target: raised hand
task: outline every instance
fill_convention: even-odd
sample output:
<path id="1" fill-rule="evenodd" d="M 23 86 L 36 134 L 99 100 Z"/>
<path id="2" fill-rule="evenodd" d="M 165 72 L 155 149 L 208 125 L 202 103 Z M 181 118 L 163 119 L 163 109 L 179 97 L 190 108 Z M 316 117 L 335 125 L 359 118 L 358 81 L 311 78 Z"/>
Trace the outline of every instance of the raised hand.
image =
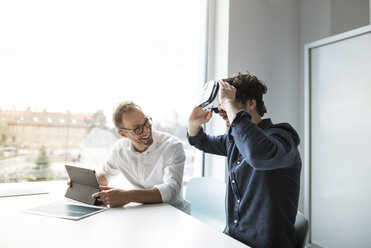
<path id="1" fill-rule="evenodd" d="M 196 136 L 199 131 L 202 125 L 208 122 L 212 116 L 212 112 L 205 111 L 196 106 L 193 110 L 189 117 L 189 119 L 188 132 L 190 136 Z"/>

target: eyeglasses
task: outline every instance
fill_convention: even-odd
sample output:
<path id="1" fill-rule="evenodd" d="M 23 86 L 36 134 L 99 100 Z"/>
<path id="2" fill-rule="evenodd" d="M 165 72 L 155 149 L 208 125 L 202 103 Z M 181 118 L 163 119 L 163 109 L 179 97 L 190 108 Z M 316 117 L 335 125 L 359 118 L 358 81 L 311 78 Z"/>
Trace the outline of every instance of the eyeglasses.
<path id="1" fill-rule="evenodd" d="M 147 117 L 147 118 L 143 125 L 138 125 L 136 128 L 132 129 L 127 129 L 123 128 L 119 130 L 126 131 L 132 131 L 137 135 L 141 135 L 143 133 L 144 129 L 145 126 L 148 129 L 152 127 L 152 119 L 151 117 Z"/>

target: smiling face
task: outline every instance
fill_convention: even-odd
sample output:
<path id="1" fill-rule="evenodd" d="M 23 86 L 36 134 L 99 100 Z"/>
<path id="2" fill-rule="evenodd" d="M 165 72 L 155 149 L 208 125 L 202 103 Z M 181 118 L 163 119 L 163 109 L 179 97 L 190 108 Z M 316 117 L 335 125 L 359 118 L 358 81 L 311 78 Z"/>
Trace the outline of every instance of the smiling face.
<path id="1" fill-rule="evenodd" d="M 141 152 L 145 151 L 153 142 L 152 131 L 152 127 L 148 123 L 149 120 L 140 109 L 134 109 L 133 111 L 122 114 L 122 124 L 124 128 L 118 131 L 120 135 L 130 140 L 133 146 L 136 151 Z M 137 135 L 133 130 L 138 128 L 143 128 L 143 132 Z"/>

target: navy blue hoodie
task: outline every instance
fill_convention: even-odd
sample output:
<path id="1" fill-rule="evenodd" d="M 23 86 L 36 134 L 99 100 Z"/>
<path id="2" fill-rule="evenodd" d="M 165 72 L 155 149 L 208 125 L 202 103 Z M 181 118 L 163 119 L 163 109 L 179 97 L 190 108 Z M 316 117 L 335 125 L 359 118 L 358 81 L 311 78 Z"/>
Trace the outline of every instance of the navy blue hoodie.
<path id="1" fill-rule="evenodd" d="M 252 123 L 250 114 L 244 110 L 240 110 L 231 124 L 227 134 L 215 136 L 205 134 L 202 129 L 195 137 L 188 136 L 189 143 L 204 152 L 227 156 L 228 162 L 228 197 L 227 234 L 236 239 L 254 248 L 271 248 L 275 247 L 290 248 L 296 247 L 296 240 L 294 224 L 297 211 L 300 186 L 301 159 L 297 148 L 300 142 L 298 134 L 288 123 L 272 124 L 271 119 L 264 119 L 258 124 Z"/>

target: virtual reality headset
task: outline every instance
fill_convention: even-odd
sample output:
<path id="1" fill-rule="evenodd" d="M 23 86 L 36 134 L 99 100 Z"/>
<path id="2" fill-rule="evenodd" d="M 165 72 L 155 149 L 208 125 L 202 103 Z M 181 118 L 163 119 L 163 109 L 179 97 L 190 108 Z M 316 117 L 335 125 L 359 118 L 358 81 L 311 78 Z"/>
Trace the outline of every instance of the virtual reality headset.
<path id="1" fill-rule="evenodd" d="M 218 110 L 219 103 L 218 96 L 219 84 L 217 81 L 213 80 L 208 82 L 207 82 L 204 87 L 201 99 L 199 104 L 198 107 L 204 110 L 209 112 L 213 111 L 216 113 L 220 112 Z"/>

